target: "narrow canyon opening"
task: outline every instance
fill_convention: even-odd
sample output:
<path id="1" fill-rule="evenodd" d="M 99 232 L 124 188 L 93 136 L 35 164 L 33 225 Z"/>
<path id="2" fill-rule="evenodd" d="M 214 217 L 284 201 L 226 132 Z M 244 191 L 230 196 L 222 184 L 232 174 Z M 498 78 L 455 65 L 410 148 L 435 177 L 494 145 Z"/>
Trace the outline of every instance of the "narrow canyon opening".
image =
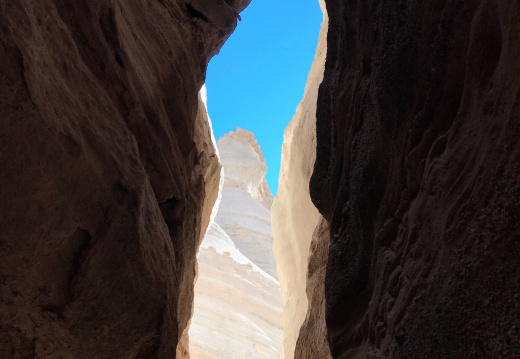
<path id="1" fill-rule="evenodd" d="M 280 167 L 280 157 L 289 166 L 292 129 L 288 128 L 284 138 L 283 134 L 291 118 L 305 127 L 310 136 L 315 120 L 311 114 L 317 100 L 316 89 L 322 75 L 324 63 L 323 45 L 316 50 L 319 30 L 323 20 L 323 10 L 318 2 L 299 4 L 298 17 L 283 22 L 282 17 L 294 12 L 294 4 L 277 4 L 280 14 L 269 13 L 266 9 L 273 10 L 274 2 L 268 1 L 262 5 L 253 3 L 241 14 L 242 20 L 221 51 L 208 65 L 207 84 L 201 89 L 201 96 L 211 118 L 211 122 L 218 139 L 216 145 L 222 167 L 219 198 L 215 206 L 212 219 L 197 255 L 198 275 L 194 293 L 194 311 L 189 330 L 189 351 L 192 358 L 293 358 L 282 354 L 283 328 L 283 303 L 274 249 L 271 210 L 274 199 L 270 187 L 278 190 Z M 305 285 L 306 265 L 312 228 L 298 245 L 288 250 L 278 243 L 279 257 L 285 252 L 298 267 L 290 276 L 286 272 L 295 270 L 287 266 L 288 257 L 282 259 L 283 282 L 288 299 L 286 306 L 299 306 L 299 324 L 295 323 L 289 331 L 302 324 L 306 311 Z M 308 137 L 305 150 L 307 178 L 313 164 L 315 140 Z M 303 194 L 305 210 L 317 213 L 308 196 Z M 289 196 L 286 189 L 292 179 L 283 177 L 282 196 Z M 275 27 L 260 36 L 257 29 L 261 27 L 259 20 L 265 27 Z M 294 281 L 303 286 L 296 291 L 291 286 Z M 306 104 L 302 100 L 302 93 L 305 87 L 307 92 Z M 309 230 L 315 223 L 311 221 L 303 226 Z M 283 140 L 286 153 L 281 154 Z M 320 37 L 323 44 L 325 30 Z M 266 57 L 259 60 L 252 60 L 260 56 Z M 314 59 L 313 70 L 309 70 Z M 308 93 L 310 84 L 314 88 Z M 256 44 L 250 43 L 256 37 Z M 266 173 L 270 174 L 268 183 Z"/>
<path id="2" fill-rule="evenodd" d="M 253 0 L 250 8 L 265 6 L 255 19 L 245 10 L 251 0 L 76 0 L 16 0 L 0 4 L 0 358 L 151 359 L 190 359 L 188 333 L 193 312 L 197 252 L 201 264 L 192 328 L 192 359 L 274 357 L 282 359 L 379 358 L 519 359 L 520 345 L 520 3 L 516 0 L 363 1 L 323 0 L 327 8 L 310 72 L 298 70 L 297 61 L 278 67 L 270 56 L 289 49 L 290 59 L 306 57 L 296 46 L 317 37 L 301 11 L 306 1 Z M 243 60 L 224 49 L 214 60 L 229 64 L 232 69 L 206 73 L 207 64 L 229 38 L 228 49 L 248 25 L 253 27 L 237 50 L 252 56 Z M 216 146 L 200 90 L 207 79 L 210 112 L 221 151 Z M 276 70 L 274 80 L 262 75 L 253 80 L 242 76 L 256 67 Z M 270 33 L 280 46 L 257 53 L 264 35 Z M 281 173 L 273 202 L 265 183 L 276 185 L 269 177 Z M 219 89 L 211 86 L 214 73 L 230 85 Z M 270 160 L 272 150 L 278 158 L 282 147 L 280 170 Z M 300 38 L 286 40 L 286 30 L 296 30 Z M 288 111 L 278 105 L 289 103 L 286 96 L 296 96 Z M 274 257 L 266 250 L 272 234 Z M 303 79 L 292 77 L 291 70 L 299 71 Z M 270 98 L 259 98 L 266 88 Z"/>

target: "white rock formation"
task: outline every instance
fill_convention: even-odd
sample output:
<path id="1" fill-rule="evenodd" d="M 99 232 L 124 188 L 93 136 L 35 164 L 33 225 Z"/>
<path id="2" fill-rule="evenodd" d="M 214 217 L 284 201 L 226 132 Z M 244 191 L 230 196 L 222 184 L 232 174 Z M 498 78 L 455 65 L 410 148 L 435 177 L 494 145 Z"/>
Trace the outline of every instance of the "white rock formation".
<path id="1" fill-rule="evenodd" d="M 220 138 L 217 143 L 221 161 L 224 168 L 224 186 L 222 192 L 222 200 L 215 220 L 230 237 L 241 252 L 253 262 L 276 279 L 276 262 L 272 248 L 273 244 L 270 209 L 273 198 L 265 179 L 267 168 L 259 146 L 252 132 L 237 128 L 235 132 L 231 132 Z"/>
<path id="2" fill-rule="evenodd" d="M 277 271 L 282 290 L 284 327 L 282 350 L 280 355 L 282 359 L 294 359 L 295 348 L 301 327 L 306 317 L 308 306 L 306 291 L 310 248 L 313 233 L 321 216 L 311 201 L 309 191 L 309 182 L 314 166 L 316 146 L 316 113 L 318 89 L 323 77 L 326 53 L 326 40 L 328 25 L 328 20 L 324 3 L 320 0 L 320 4 L 324 15 L 315 59 L 308 77 L 303 98 L 298 107 L 295 115 L 285 130 L 283 143 L 281 169 L 279 179 L 279 188 L 272 207 L 272 219 L 274 239 L 274 250 L 278 265 Z M 325 338 L 325 333 L 320 333 L 321 337 Z"/>
<path id="3" fill-rule="evenodd" d="M 266 161 L 262 154 L 260 147 L 252 132 L 237 127 L 236 130 L 229 133 L 219 139 L 217 144 L 220 154 L 220 159 L 226 171 L 224 185 L 227 187 L 238 188 L 245 192 L 249 193 L 252 197 L 269 209 L 273 201 L 273 197 L 268 187 L 265 177 L 267 170 Z"/>
<path id="4" fill-rule="evenodd" d="M 224 171 L 224 185 L 222 189 L 222 199 L 214 222 L 210 226 L 198 253 L 198 278 L 195 288 L 195 298 L 194 313 L 190 329 L 190 354 L 193 359 L 218 358 L 277 358 L 280 352 L 282 335 L 282 303 L 279 283 L 275 278 L 276 265 L 272 248 L 272 239 L 269 207 L 273 200 L 264 177 L 267 169 L 261 152 L 252 132 L 238 129 L 222 137 L 217 144 Z"/>

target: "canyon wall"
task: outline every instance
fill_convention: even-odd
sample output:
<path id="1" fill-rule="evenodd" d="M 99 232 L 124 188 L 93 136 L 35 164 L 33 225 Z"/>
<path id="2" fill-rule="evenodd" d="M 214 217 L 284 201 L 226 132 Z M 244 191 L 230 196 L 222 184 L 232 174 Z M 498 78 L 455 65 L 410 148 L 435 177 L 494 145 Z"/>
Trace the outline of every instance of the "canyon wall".
<path id="1" fill-rule="evenodd" d="M 248 0 L 225 1 L 195 0 L 189 3 L 169 0 L 120 2 L 112 0 L 78 1 L 48 0 L 44 1 L 21 0 L 0 3 L 0 169 L 0 358 L 188 358 L 186 328 L 191 315 L 196 252 L 208 222 L 218 186 L 219 164 L 211 140 L 210 129 L 198 92 L 204 81 L 206 65 L 236 26 L 238 13 L 248 4 Z"/>
<path id="2" fill-rule="evenodd" d="M 520 351 L 520 141 L 520 4 L 517 0 L 365 1 L 326 0 L 330 23 L 324 78 L 319 90 L 317 112 L 317 155 L 311 183 L 311 197 L 322 215 L 330 222 L 330 247 L 325 281 L 326 319 L 330 347 L 333 358 L 517 358 Z"/>
<path id="3" fill-rule="evenodd" d="M 284 136 L 278 192 L 274 200 L 271 213 L 274 239 L 274 250 L 278 265 L 277 270 L 282 291 L 284 324 L 283 343 L 280 358 L 293 359 L 300 328 L 306 322 L 303 335 L 316 339 L 309 342 L 302 338 L 300 345 L 302 353 L 307 353 L 309 358 L 328 358 L 323 356 L 327 351 L 324 315 L 324 306 L 322 281 L 310 280 L 307 284 L 308 266 L 315 264 L 320 267 L 323 256 L 318 255 L 314 256 L 310 249 L 314 231 L 321 217 L 311 200 L 309 192 L 309 182 L 314 164 L 316 144 L 316 109 L 318 89 L 323 77 L 327 45 L 326 40 L 328 25 L 328 19 L 322 0 L 320 2 L 324 15 L 315 58 L 307 80 L 303 98 L 297 108 L 295 115 L 285 130 Z M 322 241 L 328 241 L 328 235 L 323 235 L 315 239 L 316 245 L 312 247 L 321 253 L 324 248 Z M 313 308 L 309 315 L 322 320 L 306 319 L 309 305 Z M 321 293 L 309 303 L 307 298 L 316 297 L 315 293 Z M 309 256 L 313 256 L 312 263 L 309 263 Z M 318 308 L 312 306 L 319 303 Z"/>
<path id="4" fill-rule="evenodd" d="M 276 358 L 280 351 L 282 336 L 282 302 L 279 282 L 272 276 L 275 271 L 274 257 L 272 249 L 272 238 L 268 205 L 273 200 L 265 179 L 267 168 L 259 146 L 254 138 L 254 134 L 241 128 L 218 139 L 218 149 L 224 169 L 223 194 L 217 214 L 204 239 L 198 254 L 198 277 L 195 288 L 195 298 L 194 313 L 189 331 L 190 343 L 190 352 L 193 358 L 201 359 L 208 358 L 236 359 L 249 358 Z"/>

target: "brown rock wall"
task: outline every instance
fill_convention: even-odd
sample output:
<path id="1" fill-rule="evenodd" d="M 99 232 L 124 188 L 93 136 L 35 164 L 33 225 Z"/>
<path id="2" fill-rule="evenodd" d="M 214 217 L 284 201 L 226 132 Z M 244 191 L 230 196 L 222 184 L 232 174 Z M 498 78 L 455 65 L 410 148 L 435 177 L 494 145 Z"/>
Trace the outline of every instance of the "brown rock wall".
<path id="1" fill-rule="evenodd" d="M 327 58 L 324 79 L 319 92 L 317 115 L 317 158 L 310 188 L 313 201 L 330 224 L 330 246 L 325 287 L 326 297 L 326 318 L 333 358 L 516 358 L 520 350 L 520 297 L 519 269 L 520 147 L 518 141 L 520 133 L 520 4 L 516 1 L 358 1 L 326 0 L 330 21 Z"/>
<path id="2" fill-rule="evenodd" d="M 204 80 L 206 65 L 235 27 L 237 13 L 247 5 L 248 0 L 215 4 L 208 16 L 194 1 L 190 9 L 184 2 L 167 0 L 120 2 L 114 0 L 80 1 L 42 1 L 21 0 L 0 3 L 0 169 L 0 358 L 174 358 L 178 340 L 191 316 L 196 250 L 207 222 L 218 185 L 218 164 L 206 133 L 209 129 L 197 117 L 200 101 L 197 94 Z M 182 349 L 179 357 L 187 357 Z"/>

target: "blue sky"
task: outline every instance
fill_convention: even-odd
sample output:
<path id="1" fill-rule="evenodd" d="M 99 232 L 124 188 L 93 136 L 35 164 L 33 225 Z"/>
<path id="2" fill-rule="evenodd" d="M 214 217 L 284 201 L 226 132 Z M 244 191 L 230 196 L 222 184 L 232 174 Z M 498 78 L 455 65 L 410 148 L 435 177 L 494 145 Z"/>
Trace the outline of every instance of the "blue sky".
<path id="1" fill-rule="evenodd" d="M 273 196 L 277 192 L 283 134 L 286 126 L 293 116 L 302 97 L 305 84 L 315 54 L 321 22 L 323 17 L 318 0 L 252 0 L 251 4 L 241 14 L 242 21 L 217 55 L 210 61 L 207 72 L 206 83 L 208 98 L 208 111 L 211 118 L 216 139 L 238 127 L 254 132 L 267 162 L 268 170 L 266 177 Z"/>

